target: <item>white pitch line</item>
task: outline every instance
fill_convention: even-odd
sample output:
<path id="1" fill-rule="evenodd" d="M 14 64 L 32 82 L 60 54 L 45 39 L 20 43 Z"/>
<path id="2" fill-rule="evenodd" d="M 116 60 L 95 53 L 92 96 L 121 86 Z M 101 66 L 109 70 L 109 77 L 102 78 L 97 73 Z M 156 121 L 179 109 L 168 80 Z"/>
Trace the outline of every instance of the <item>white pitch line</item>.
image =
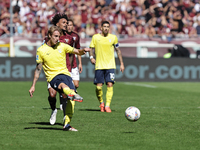
<path id="1" fill-rule="evenodd" d="M 145 87 L 152 88 L 158 88 L 156 86 L 145 84 L 134 83 L 124 82 L 124 84 L 128 85 L 132 85 Z"/>

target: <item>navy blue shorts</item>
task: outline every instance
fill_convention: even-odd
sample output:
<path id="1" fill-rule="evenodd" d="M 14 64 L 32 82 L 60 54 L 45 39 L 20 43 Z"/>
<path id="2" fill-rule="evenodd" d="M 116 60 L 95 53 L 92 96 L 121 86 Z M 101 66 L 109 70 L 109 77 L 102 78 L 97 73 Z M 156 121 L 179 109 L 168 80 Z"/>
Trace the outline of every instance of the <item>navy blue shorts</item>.
<path id="1" fill-rule="evenodd" d="M 112 82 L 114 85 L 115 79 L 115 72 L 114 74 L 115 70 L 116 69 L 105 69 L 103 70 L 95 70 L 95 73 L 94 84 L 101 83 L 105 84 L 104 83 L 105 80 L 106 84 L 108 82 Z"/>
<path id="2" fill-rule="evenodd" d="M 57 91 L 61 93 L 62 91 L 59 90 L 58 87 L 60 83 L 64 83 L 65 84 L 71 89 L 75 90 L 76 92 L 76 90 L 71 77 L 67 75 L 63 74 L 58 74 L 60 75 L 55 76 L 50 82 L 51 87 L 55 89 Z"/>

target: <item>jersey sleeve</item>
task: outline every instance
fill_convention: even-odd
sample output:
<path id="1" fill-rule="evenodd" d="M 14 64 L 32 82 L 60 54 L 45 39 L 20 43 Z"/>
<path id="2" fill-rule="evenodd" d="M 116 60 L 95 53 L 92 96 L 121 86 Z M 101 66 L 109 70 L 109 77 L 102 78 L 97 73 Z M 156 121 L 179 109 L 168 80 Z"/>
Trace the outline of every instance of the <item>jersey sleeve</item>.
<path id="1" fill-rule="evenodd" d="M 117 48 L 119 47 L 118 39 L 116 35 L 114 38 L 115 38 L 114 41 L 114 47 Z"/>
<path id="2" fill-rule="evenodd" d="M 36 53 L 36 61 L 39 65 L 39 63 L 43 63 L 42 55 L 40 50 L 38 49 Z"/>
<path id="3" fill-rule="evenodd" d="M 63 42 L 63 46 L 64 48 L 66 53 L 73 53 L 74 52 L 74 48 L 67 44 L 64 44 Z"/>

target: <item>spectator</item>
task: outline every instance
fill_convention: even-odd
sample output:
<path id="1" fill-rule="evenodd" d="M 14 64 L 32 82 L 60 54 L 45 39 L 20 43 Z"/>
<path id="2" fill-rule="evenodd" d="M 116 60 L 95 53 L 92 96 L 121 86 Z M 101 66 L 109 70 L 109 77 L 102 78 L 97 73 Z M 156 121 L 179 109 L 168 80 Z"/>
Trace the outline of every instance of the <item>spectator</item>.
<path id="1" fill-rule="evenodd" d="M 81 20 L 81 16 L 76 8 L 74 11 L 74 15 L 72 17 L 74 21 L 75 27 L 75 29 L 73 29 L 77 32 L 80 32 L 81 31 L 81 27 L 82 21 Z"/>
<path id="2" fill-rule="evenodd" d="M 87 22 L 86 27 L 85 34 L 86 32 L 87 37 L 91 38 L 96 32 L 95 31 L 95 26 L 92 22 L 92 20 L 90 17 Z"/>
<path id="3" fill-rule="evenodd" d="M 37 12 L 39 9 L 39 5 L 37 1 L 35 0 L 30 0 L 30 4 L 28 5 L 30 5 L 30 9 L 33 14 L 34 12 L 34 16 L 36 16 Z"/>
<path id="4" fill-rule="evenodd" d="M 16 26 L 20 24 L 19 20 L 18 19 L 25 23 L 29 22 L 37 30 L 29 30 L 35 33 L 31 34 L 33 35 L 39 32 L 37 31 L 43 32 L 38 35 L 43 35 L 47 30 L 43 27 L 51 26 L 51 19 L 54 14 L 60 12 L 60 13 L 65 12 L 68 16 L 74 20 L 75 24 L 75 31 L 83 35 L 83 37 L 87 37 L 86 28 L 87 23 L 89 18 L 92 18 L 93 23 L 95 26 L 95 33 L 99 32 L 99 23 L 104 20 L 108 20 L 112 25 L 109 31 L 118 36 L 123 35 L 122 37 L 131 37 L 135 35 L 140 36 L 145 36 L 145 30 L 147 30 L 145 24 L 151 24 L 155 28 L 156 34 L 164 39 L 172 35 L 175 37 L 188 36 L 188 38 L 197 36 L 194 31 L 199 30 L 200 10 L 200 0 L 184 0 L 179 1 L 175 0 L 108 0 L 76 0 L 78 1 L 67 0 L 13 0 L 11 4 L 13 7 L 14 15 L 18 14 L 17 20 L 13 18 L 13 21 Z M 5 24 L 5 20 L 1 19 L 9 13 L 9 1 L 0 1 L 0 21 L 1 25 Z M 5 32 L 1 27 L 1 34 L 6 34 Z M 20 25 L 18 30 L 22 29 Z M 40 30 L 37 28 L 41 28 Z M 17 32 L 17 26 L 16 29 Z"/>
<path id="5" fill-rule="evenodd" d="M 30 8 L 25 0 L 24 2 L 23 0 L 23 5 L 24 6 L 20 7 L 20 13 L 19 11 L 20 17 L 22 22 L 26 21 L 26 19 L 25 15 L 29 13 L 30 12 Z"/>
<path id="6" fill-rule="evenodd" d="M 91 15 L 92 21 L 93 25 L 94 24 L 96 30 L 98 28 L 98 24 L 100 19 L 101 19 L 101 12 L 100 14 L 98 8 L 95 8 L 92 13 Z"/>
<path id="7" fill-rule="evenodd" d="M 145 33 L 148 37 L 150 41 L 156 34 L 155 28 L 150 24 L 147 24 L 147 26 L 145 30 Z"/>
<path id="8" fill-rule="evenodd" d="M 200 21 L 198 21 L 198 26 L 197 24 L 196 29 L 197 35 L 199 35 L 200 37 Z"/>

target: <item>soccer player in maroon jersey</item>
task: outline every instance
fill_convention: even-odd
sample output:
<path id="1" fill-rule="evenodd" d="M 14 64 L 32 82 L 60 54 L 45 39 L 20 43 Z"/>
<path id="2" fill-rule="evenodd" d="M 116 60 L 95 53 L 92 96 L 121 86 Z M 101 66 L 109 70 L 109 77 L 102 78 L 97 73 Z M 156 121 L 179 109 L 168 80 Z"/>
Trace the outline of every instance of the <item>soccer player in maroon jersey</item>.
<path id="1" fill-rule="evenodd" d="M 76 90 L 79 86 L 79 82 L 80 78 L 79 73 L 83 72 L 82 71 L 82 65 L 81 56 L 76 56 L 78 57 L 79 65 L 77 69 L 77 64 L 75 54 L 69 54 L 68 57 L 69 55 L 69 59 L 68 59 L 70 62 L 66 64 L 70 64 L 72 69 L 71 72 L 73 81 L 76 88 Z M 80 49 L 80 39 L 79 35 L 75 32 L 73 31 L 74 29 L 74 23 L 72 19 L 68 19 L 67 32 L 67 34 L 72 36 L 74 40 L 74 47 L 78 49 Z"/>

